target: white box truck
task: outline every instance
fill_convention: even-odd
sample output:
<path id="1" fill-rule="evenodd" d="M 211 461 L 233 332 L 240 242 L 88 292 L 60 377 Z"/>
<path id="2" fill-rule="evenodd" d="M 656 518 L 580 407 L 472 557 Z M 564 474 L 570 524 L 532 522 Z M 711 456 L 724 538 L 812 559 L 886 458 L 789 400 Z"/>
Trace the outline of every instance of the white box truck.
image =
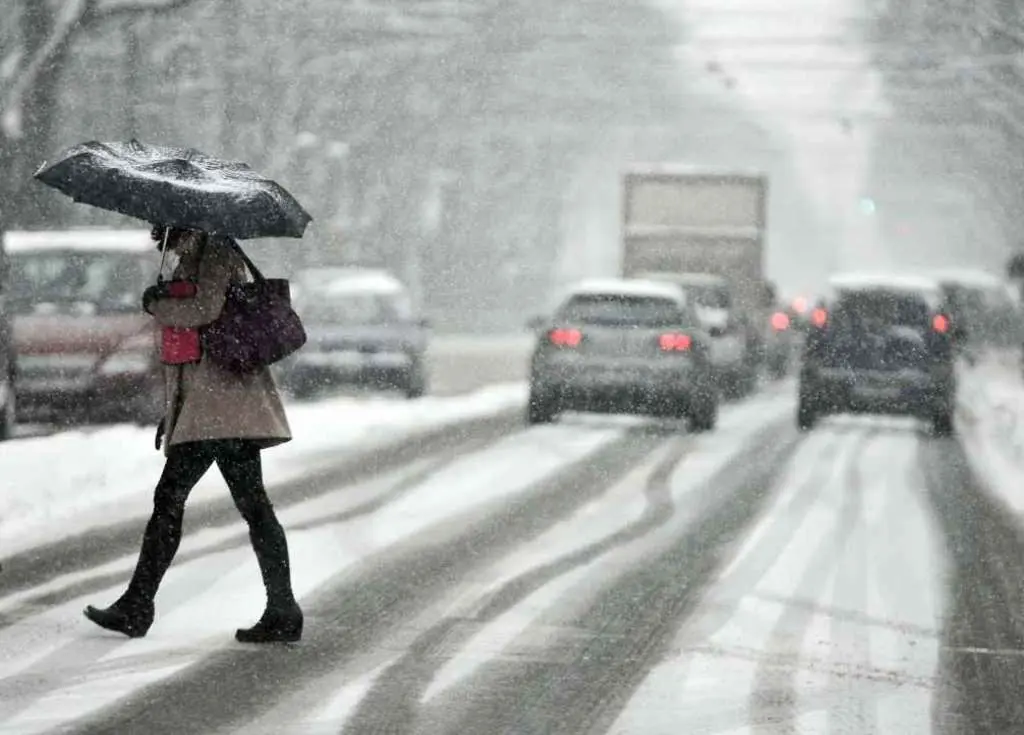
<path id="1" fill-rule="evenodd" d="M 769 178 L 760 172 L 718 171 L 671 164 L 633 166 L 623 173 L 622 222 L 622 270 L 624 277 L 640 277 L 677 282 L 685 289 L 711 339 L 711 354 L 724 392 L 738 396 L 753 390 L 769 346 L 774 293 L 764 274 Z"/>

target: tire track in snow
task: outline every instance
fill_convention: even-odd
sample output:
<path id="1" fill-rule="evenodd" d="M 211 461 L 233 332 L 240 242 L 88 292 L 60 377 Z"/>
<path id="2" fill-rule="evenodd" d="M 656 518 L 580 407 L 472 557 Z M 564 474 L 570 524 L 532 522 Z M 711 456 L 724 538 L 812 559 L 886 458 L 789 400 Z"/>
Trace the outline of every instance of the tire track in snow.
<path id="1" fill-rule="evenodd" d="M 495 441 L 522 429 L 520 412 L 516 410 L 431 429 L 378 445 L 344 452 L 338 462 L 308 474 L 267 488 L 278 511 L 333 491 L 342 486 L 355 485 L 440 452 L 456 450 L 466 444 L 474 445 L 483 440 Z M 64 575 L 87 570 L 137 552 L 146 518 L 141 517 L 77 535 L 4 558 L 4 572 L 0 576 L 0 597 L 35 587 Z M 236 524 L 240 517 L 226 490 L 223 500 L 189 506 L 185 521 L 185 535 L 195 533 L 197 529 L 219 528 Z M 334 452 L 323 452 L 323 457 L 329 457 Z"/>
<path id="2" fill-rule="evenodd" d="M 673 470 L 694 448 L 693 438 L 675 440 L 674 446 L 652 471 L 643 489 L 646 505 L 639 519 L 602 540 L 523 573 L 492 593 L 471 619 L 459 617 L 446 618 L 421 635 L 401 658 L 381 674 L 377 683 L 363 700 L 356 712 L 345 724 L 343 731 L 355 733 L 374 732 L 402 733 L 412 732 L 417 720 L 421 699 L 444 661 L 433 654 L 440 648 L 455 649 L 466 643 L 476 632 L 550 582 L 584 566 L 601 555 L 640 538 L 671 520 L 675 513 L 669 481 Z"/>
<path id="3" fill-rule="evenodd" d="M 740 534 L 774 492 L 778 473 L 789 461 L 801 439 L 786 423 L 786 428 L 777 424 L 704 485 L 707 511 L 658 552 L 636 562 L 558 628 L 564 633 L 557 642 L 557 655 L 488 661 L 468 682 L 446 693 L 430 714 L 438 718 L 415 732 L 444 733 L 603 732 L 608 728 L 696 604 Z"/>
<path id="4" fill-rule="evenodd" d="M 1024 718 L 1024 604 L 1024 534 L 1014 513 L 976 480 L 961 445 L 953 439 L 932 441 L 921 446 L 920 458 L 932 507 L 942 530 L 951 563 L 947 581 L 946 619 L 940 654 L 941 686 L 933 708 L 933 726 L 940 735 L 959 735 L 1019 732 Z"/>
<path id="5" fill-rule="evenodd" d="M 798 700 L 795 678 L 800 666 L 800 650 L 805 636 L 817 613 L 816 608 L 804 606 L 787 606 L 775 624 L 754 679 L 754 686 L 750 696 L 750 719 L 757 733 L 797 733 L 796 722 L 800 713 L 797 709 Z M 793 596 L 800 599 L 820 599 L 839 558 L 844 554 L 860 515 L 863 483 L 861 460 L 867 447 L 881 436 L 881 429 L 869 429 L 853 439 L 856 448 L 844 456 L 841 504 L 837 512 L 833 533 L 825 536 L 809 558 L 809 563 L 793 591 Z M 813 501 L 802 509 L 804 517 L 813 505 Z"/>
<path id="6" fill-rule="evenodd" d="M 301 646 L 273 647 L 255 652 L 247 648 L 224 648 L 176 676 L 140 690 L 118 704 L 87 719 L 78 732 L 103 734 L 130 730 L 133 722 L 146 721 L 149 734 L 207 731 L 239 726 L 266 713 L 290 692 L 329 675 L 451 591 L 468 571 L 494 562 L 518 544 L 537 535 L 600 494 L 666 441 L 665 434 L 648 425 L 628 429 L 624 436 L 603 447 L 601 451 L 569 466 L 528 489 L 489 508 L 489 514 L 460 522 L 454 538 L 438 543 L 403 544 L 363 561 L 357 574 L 346 573 L 340 583 L 326 588 L 306 604 L 308 619 L 312 622 Z"/>
<path id="7" fill-rule="evenodd" d="M 806 476 L 801 478 L 796 489 L 784 503 L 778 506 L 774 518 L 761 529 L 755 527 L 753 534 L 747 537 L 731 566 L 723 572 L 724 586 L 727 591 L 721 596 L 734 602 L 716 602 L 711 614 L 701 620 L 686 639 L 695 642 L 709 638 L 734 616 L 744 595 L 749 594 L 777 561 L 792 539 L 818 494 L 823 477 L 832 472 L 833 465 L 841 455 L 846 437 L 843 433 L 829 431 L 826 435 L 820 432 L 801 445 L 801 451 L 812 441 L 825 443 L 819 449 L 814 464 L 806 469 Z"/>
<path id="8" fill-rule="evenodd" d="M 829 732 L 838 734 L 854 732 L 871 735 L 878 732 L 877 712 L 873 699 L 884 692 L 874 688 L 872 681 L 858 674 L 872 669 L 870 630 L 847 619 L 832 616 L 829 620 L 829 674 L 826 692 L 827 701 L 826 720 Z M 886 441 L 867 442 L 854 462 L 852 482 L 845 488 L 843 505 L 838 523 L 847 530 L 848 535 L 838 556 L 834 558 L 835 570 L 831 605 L 834 609 L 863 610 L 868 609 L 868 548 L 870 536 L 866 521 L 864 496 L 868 489 L 880 487 L 866 477 L 875 467 L 893 467 L 889 457 L 896 458 L 907 448 L 891 438 L 877 437 Z M 882 450 L 882 457 L 871 457 L 873 447 Z M 895 492 L 906 492 L 901 488 Z"/>
<path id="9" fill-rule="evenodd" d="M 45 674 L 61 668 L 71 662 L 80 667 L 90 660 L 97 661 L 110 653 L 113 647 L 125 641 L 84 637 L 74 639 L 49 653 L 15 675 L 0 677 L 0 722 L 14 716 L 34 702 L 34 697 L 45 695 L 50 686 Z M 288 532 L 303 530 L 348 522 L 373 514 L 416 488 L 429 478 L 462 458 L 462 452 L 452 450 L 449 454 L 430 458 L 424 465 L 411 473 L 396 479 L 388 488 L 371 499 L 347 509 L 312 520 L 285 524 Z M 43 594 L 0 614 L 0 631 L 43 610 L 63 604 L 87 594 L 104 592 L 124 582 L 125 572 L 119 571 L 88 579 L 53 593 Z M 223 541 L 187 553 L 178 552 L 174 564 L 179 567 L 196 559 L 209 557 L 250 544 L 247 530 L 242 530 Z M 214 568 L 212 576 L 204 579 L 191 578 L 191 589 L 196 597 L 215 587 L 221 578 L 219 569 Z M 477 441 L 462 446 L 462 450 L 468 452 L 484 450 L 497 440 L 481 436 Z M 188 599 L 178 597 L 176 602 L 161 601 L 159 612 L 161 616 L 171 615 L 177 607 L 188 603 Z"/>
<path id="10" fill-rule="evenodd" d="M 471 437 L 463 443 L 442 449 L 438 454 L 422 459 L 423 466 L 409 474 L 397 478 L 390 486 L 370 499 L 343 510 L 310 520 L 294 523 L 283 522 L 287 532 L 302 530 L 352 521 L 373 514 L 413 490 L 427 479 L 464 457 L 468 453 L 481 451 L 497 443 L 503 436 L 483 435 Z M 83 579 L 54 590 L 29 596 L 12 608 L 0 609 L 0 631 L 44 609 L 62 604 L 76 598 L 106 590 L 124 582 L 126 575 L 124 569 Z M 179 566 L 195 559 L 250 545 L 248 532 L 236 510 L 235 522 L 231 526 L 238 526 L 238 531 L 218 542 L 194 550 L 182 549 L 175 557 L 175 564 Z M 323 494 L 344 493 L 359 482 L 335 488 Z M 279 514 L 298 504 L 285 505 L 283 509 L 275 502 Z M 195 529 L 186 528 L 183 534 L 185 540 Z M 137 529 L 140 540 L 144 524 Z M 413 459 L 409 464 L 415 464 L 417 460 Z"/>
<path id="11" fill-rule="evenodd" d="M 750 720 L 747 706 L 735 695 L 703 694 L 700 682 L 737 674 L 716 664 L 709 668 L 702 661 L 709 659 L 760 661 L 763 653 L 755 647 L 725 644 L 715 638 L 740 615 L 744 599 L 763 596 L 755 588 L 772 570 L 794 539 L 822 485 L 834 472 L 834 467 L 850 449 L 851 436 L 844 426 L 815 431 L 803 441 L 789 463 L 791 467 L 779 481 L 781 490 L 743 539 L 701 603 L 699 611 L 676 636 L 672 643 L 673 653 L 664 664 L 651 671 L 614 725 L 616 734 L 651 725 L 656 732 L 667 732 L 643 714 L 649 701 L 655 706 L 667 696 L 666 688 L 683 693 L 680 705 L 688 726 L 703 732 L 729 731 L 747 726 Z M 692 693 L 688 687 L 691 677 L 700 679 Z"/>

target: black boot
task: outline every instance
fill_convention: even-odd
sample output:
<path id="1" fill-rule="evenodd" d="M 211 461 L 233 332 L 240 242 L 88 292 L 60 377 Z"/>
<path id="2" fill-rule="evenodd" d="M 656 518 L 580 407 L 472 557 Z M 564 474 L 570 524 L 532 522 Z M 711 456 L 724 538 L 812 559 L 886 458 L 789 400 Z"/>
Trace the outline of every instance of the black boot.
<path id="1" fill-rule="evenodd" d="M 293 602 L 290 606 L 283 608 L 268 607 L 261 618 L 253 627 L 236 630 L 236 640 L 243 643 L 292 643 L 297 642 L 301 639 L 304 621 L 303 614 L 297 603 Z"/>
<path id="2" fill-rule="evenodd" d="M 296 601 L 292 591 L 288 547 L 283 529 L 268 504 L 255 514 L 250 526 L 250 537 L 258 562 L 265 587 L 267 599 L 266 610 L 254 627 L 236 630 L 236 641 L 248 643 L 298 642 L 301 638 L 303 627 L 303 613 Z"/>
<path id="3" fill-rule="evenodd" d="M 86 607 L 84 611 L 85 617 L 104 629 L 123 634 L 131 638 L 140 638 L 145 636 L 154 621 L 154 606 L 152 602 L 130 597 L 126 595 L 107 608 L 97 608 L 91 605 Z"/>

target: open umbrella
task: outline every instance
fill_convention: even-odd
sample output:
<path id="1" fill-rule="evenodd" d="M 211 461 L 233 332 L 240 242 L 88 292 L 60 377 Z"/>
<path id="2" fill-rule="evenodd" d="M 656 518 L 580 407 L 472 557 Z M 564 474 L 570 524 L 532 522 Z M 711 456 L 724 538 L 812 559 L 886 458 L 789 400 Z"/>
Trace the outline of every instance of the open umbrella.
<path id="1" fill-rule="evenodd" d="M 70 196 L 73 200 L 141 219 L 151 223 L 230 236 L 240 239 L 263 237 L 301 237 L 312 218 L 283 187 L 257 173 L 245 163 L 214 158 L 195 149 L 146 145 L 133 139 L 127 142 L 88 142 L 73 146 L 62 153 L 54 163 L 45 162 L 35 174 L 36 179 Z"/>

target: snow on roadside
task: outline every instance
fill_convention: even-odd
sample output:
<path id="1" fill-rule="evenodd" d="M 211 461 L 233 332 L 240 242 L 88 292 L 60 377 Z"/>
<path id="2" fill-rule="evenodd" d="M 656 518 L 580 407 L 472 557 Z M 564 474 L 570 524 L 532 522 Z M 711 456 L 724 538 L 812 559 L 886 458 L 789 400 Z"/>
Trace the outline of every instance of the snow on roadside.
<path id="1" fill-rule="evenodd" d="M 124 425 L 92 432 L 72 431 L 50 436 L 0 444 L 0 554 L 9 555 L 62 537 L 73 519 L 75 533 L 148 514 L 153 490 L 163 465 L 163 456 L 153 448 L 153 430 Z M 343 453 L 440 427 L 499 413 L 524 404 L 527 390 L 522 383 L 497 384 L 466 395 L 410 401 L 387 398 L 335 398 L 311 404 L 291 405 L 288 414 L 295 440 L 264 454 L 265 475 L 268 486 L 292 479 L 336 458 L 332 449 Z M 211 470 L 193 493 L 193 502 L 227 496 L 220 474 Z"/>
<path id="2" fill-rule="evenodd" d="M 997 495 L 1015 512 L 1024 514 L 1024 494 L 1019 479 L 1024 468 L 1024 383 L 1017 360 L 996 357 L 987 359 L 962 372 L 960 378 L 960 436 L 968 458 L 975 473 L 990 491 Z"/>

